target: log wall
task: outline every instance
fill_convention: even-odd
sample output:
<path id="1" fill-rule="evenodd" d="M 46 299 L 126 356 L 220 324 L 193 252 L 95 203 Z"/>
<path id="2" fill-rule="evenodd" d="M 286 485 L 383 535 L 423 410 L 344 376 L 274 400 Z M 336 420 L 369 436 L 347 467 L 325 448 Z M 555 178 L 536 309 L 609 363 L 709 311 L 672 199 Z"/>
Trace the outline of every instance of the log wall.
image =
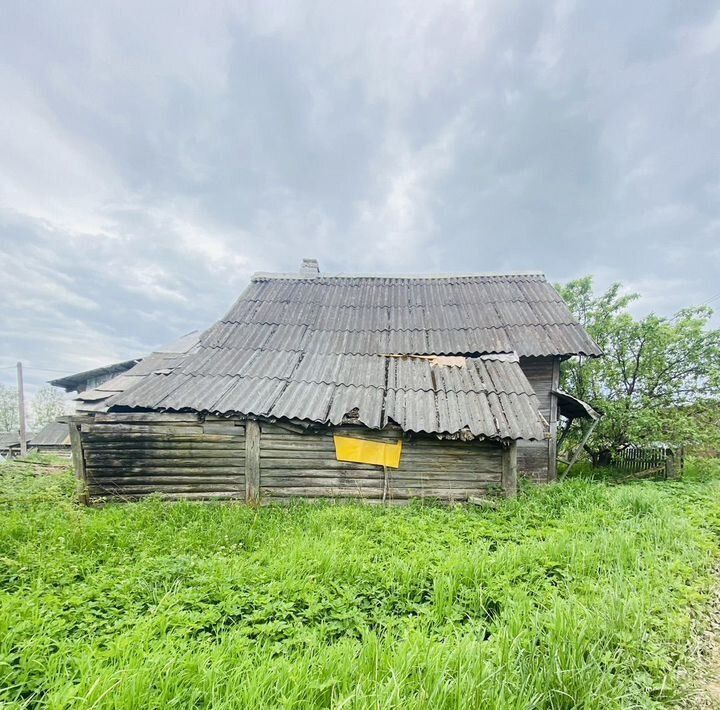
<path id="1" fill-rule="evenodd" d="M 156 414 L 98 414 L 93 421 L 80 424 L 80 435 L 84 485 L 86 499 L 138 499 L 154 493 L 167 498 L 245 498 L 245 423 L 218 419 L 199 420 L 196 415 Z"/>
<path id="2" fill-rule="evenodd" d="M 263 423 L 261 427 L 260 460 L 260 480 L 261 496 L 269 498 L 289 498 L 299 496 L 311 498 L 357 498 L 379 500 L 402 501 L 414 498 L 435 498 L 451 501 L 467 500 L 468 496 L 482 496 L 499 491 L 502 481 L 502 447 L 486 442 L 466 442 L 439 440 L 435 437 L 414 437 L 404 440 L 399 469 L 387 469 L 387 488 L 383 468 L 379 466 L 336 461 L 332 433 L 336 432 L 346 436 L 393 442 L 403 438 L 399 428 L 388 428 L 380 432 L 349 426 L 340 427 L 322 434 L 299 434 L 276 425 Z"/>
<path id="3" fill-rule="evenodd" d="M 110 499 L 138 499 L 154 493 L 166 498 L 232 498 L 264 501 L 297 498 L 357 498 L 373 501 L 403 502 L 413 498 L 435 498 L 448 501 L 463 501 L 471 497 L 514 493 L 503 479 L 503 460 L 507 469 L 509 450 L 495 443 L 448 441 L 425 435 L 404 439 L 400 468 L 383 470 L 381 466 L 336 461 L 333 430 L 346 436 L 395 442 L 403 436 L 399 428 L 393 427 L 380 432 L 350 425 L 308 434 L 291 425 L 248 422 L 248 437 L 242 420 L 214 419 L 200 420 L 195 415 L 151 414 L 102 414 L 70 426 L 80 427 L 73 439 L 75 463 L 79 476 L 81 497 L 88 502 Z"/>

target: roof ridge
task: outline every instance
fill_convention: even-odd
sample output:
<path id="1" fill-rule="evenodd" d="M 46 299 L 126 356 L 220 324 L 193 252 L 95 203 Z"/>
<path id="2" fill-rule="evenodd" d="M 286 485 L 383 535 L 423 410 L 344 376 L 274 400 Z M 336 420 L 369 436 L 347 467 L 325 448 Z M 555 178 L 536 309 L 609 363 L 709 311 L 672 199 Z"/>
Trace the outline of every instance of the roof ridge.
<path id="1" fill-rule="evenodd" d="M 512 277 L 535 276 L 547 279 L 543 271 L 512 271 L 510 272 L 475 272 L 424 274 L 399 274 L 395 273 L 381 274 L 376 273 L 372 274 L 365 273 L 351 274 L 326 274 L 322 273 L 311 276 L 295 273 L 271 272 L 256 272 L 251 277 L 251 281 L 266 280 L 285 280 L 318 281 L 331 279 L 344 280 L 406 280 L 410 281 L 417 280 L 438 280 L 484 278 L 505 278 Z"/>

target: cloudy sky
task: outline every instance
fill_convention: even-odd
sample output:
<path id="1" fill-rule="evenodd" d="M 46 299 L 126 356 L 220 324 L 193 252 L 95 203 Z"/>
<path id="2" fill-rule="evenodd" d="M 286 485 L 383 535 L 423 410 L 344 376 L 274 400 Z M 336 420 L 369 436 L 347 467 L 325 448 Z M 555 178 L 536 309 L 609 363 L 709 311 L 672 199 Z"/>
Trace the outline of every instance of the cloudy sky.
<path id="1" fill-rule="evenodd" d="M 24 360 L 31 388 L 51 377 L 142 354 L 190 330 L 207 326 L 229 306 L 255 270 L 296 270 L 302 257 L 316 257 L 326 272 L 422 272 L 542 270 L 555 282 L 593 273 L 601 286 L 618 279 L 645 295 L 637 308 L 667 314 L 682 306 L 720 298 L 720 13 L 716 2 L 608 2 L 332 1 L 223 3 L 33 2 L 6 0 L 0 24 L 0 253 L 4 306 L 0 320 L 0 382 L 12 383 L 14 361 Z"/>

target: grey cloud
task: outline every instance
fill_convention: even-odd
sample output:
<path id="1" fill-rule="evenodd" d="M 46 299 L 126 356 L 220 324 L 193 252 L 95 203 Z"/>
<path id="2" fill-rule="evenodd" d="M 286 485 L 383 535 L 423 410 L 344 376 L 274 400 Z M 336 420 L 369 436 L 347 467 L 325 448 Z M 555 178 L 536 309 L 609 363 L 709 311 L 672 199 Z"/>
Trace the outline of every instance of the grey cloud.
<path id="1" fill-rule="evenodd" d="M 0 30 L 0 96 L 6 109 L 0 117 L 0 256 L 15 267 L 3 271 L 7 308 L 0 326 L 0 366 L 26 359 L 34 386 L 46 377 L 31 366 L 71 370 L 137 355 L 188 330 L 209 324 L 231 303 L 254 270 L 293 270 L 303 256 L 317 256 L 326 271 L 474 271 L 541 268 L 554 280 L 595 273 L 601 286 L 617 278 L 647 293 L 636 308 L 664 312 L 716 295 L 720 255 L 720 178 L 715 147 L 719 117 L 720 16 L 711 2 L 576 3 L 560 0 L 555 3 L 265 3 L 159 4 L 10 3 Z M 13 371 L 0 369 L 0 381 L 7 381 Z"/>

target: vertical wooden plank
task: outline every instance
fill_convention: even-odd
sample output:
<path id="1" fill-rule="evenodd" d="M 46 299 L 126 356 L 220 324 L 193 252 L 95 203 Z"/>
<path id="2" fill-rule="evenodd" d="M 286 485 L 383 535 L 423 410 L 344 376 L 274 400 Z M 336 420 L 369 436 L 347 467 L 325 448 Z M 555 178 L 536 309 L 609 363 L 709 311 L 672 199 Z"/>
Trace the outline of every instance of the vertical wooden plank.
<path id="1" fill-rule="evenodd" d="M 86 505 L 89 504 L 88 490 L 86 474 L 83 448 L 79 424 L 71 422 L 68 424 L 70 439 L 73 464 L 77 481 L 77 486 L 76 490 L 79 501 Z"/>
<path id="2" fill-rule="evenodd" d="M 560 357 L 554 357 L 553 363 L 550 405 L 550 439 L 548 443 L 548 469 L 547 480 L 550 482 L 557 480 L 557 432 L 558 412 L 557 395 L 553 393 L 560 387 Z"/>
<path id="3" fill-rule="evenodd" d="M 503 449 L 502 458 L 502 485 L 505 497 L 510 498 L 517 496 L 517 444 L 514 440 L 508 447 Z"/>
<path id="4" fill-rule="evenodd" d="M 246 424 L 245 437 L 246 448 L 245 461 L 246 502 L 258 502 L 260 497 L 260 456 L 261 434 L 260 426 L 258 422 L 254 420 L 248 420 Z"/>

